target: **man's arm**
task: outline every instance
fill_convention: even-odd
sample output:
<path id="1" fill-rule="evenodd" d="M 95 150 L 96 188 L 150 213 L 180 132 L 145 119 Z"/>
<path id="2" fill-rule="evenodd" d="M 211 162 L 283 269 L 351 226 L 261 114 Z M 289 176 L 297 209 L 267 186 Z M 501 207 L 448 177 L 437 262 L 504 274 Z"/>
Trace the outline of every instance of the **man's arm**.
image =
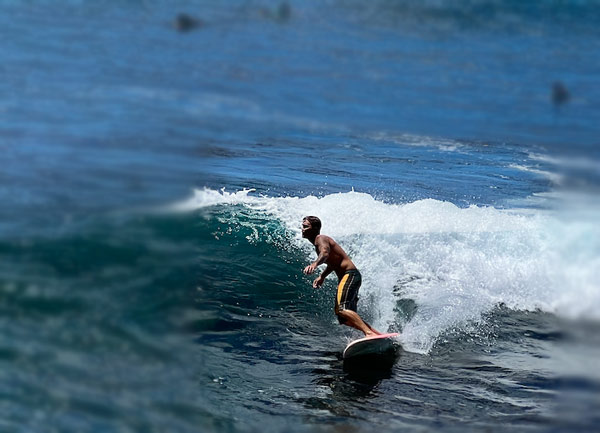
<path id="1" fill-rule="evenodd" d="M 328 265 L 324 271 L 321 274 L 313 283 L 313 287 L 316 288 L 320 287 L 324 282 L 325 278 L 335 269 L 332 266 Z"/>
<path id="2" fill-rule="evenodd" d="M 319 255 L 316 260 L 305 268 L 304 271 L 305 274 L 312 274 L 318 266 L 326 262 L 329 256 L 330 252 L 330 247 L 327 241 L 322 237 L 318 237 L 315 242 L 315 244 L 319 249 Z"/>

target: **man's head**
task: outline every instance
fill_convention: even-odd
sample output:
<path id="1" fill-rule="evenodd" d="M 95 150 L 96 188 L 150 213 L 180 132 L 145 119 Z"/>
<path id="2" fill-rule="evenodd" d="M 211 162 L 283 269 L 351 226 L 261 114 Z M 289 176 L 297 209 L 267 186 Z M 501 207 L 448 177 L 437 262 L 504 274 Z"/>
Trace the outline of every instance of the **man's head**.
<path id="1" fill-rule="evenodd" d="M 303 218 L 302 225 L 302 237 L 307 238 L 316 237 L 320 233 L 321 227 L 321 221 L 318 217 L 314 216 L 307 216 Z"/>

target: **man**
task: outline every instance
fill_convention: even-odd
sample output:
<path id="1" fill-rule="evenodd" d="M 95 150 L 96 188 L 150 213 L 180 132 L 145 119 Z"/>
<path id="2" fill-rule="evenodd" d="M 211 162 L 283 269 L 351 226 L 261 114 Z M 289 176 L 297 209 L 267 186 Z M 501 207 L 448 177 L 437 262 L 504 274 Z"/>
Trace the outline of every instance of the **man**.
<path id="1" fill-rule="evenodd" d="M 312 274 L 320 264 L 326 263 L 327 267 L 313 283 L 315 289 L 321 286 L 328 275 L 334 270 L 339 280 L 335 304 L 335 312 L 340 323 L 360 330 L 367 336 L 371 336 L 381 334 L 364 321 L 357 313 L 358 292 L 361 284 L 361 274 L 345 252 L 331 237 L 320 234 L 321 226 L 321 220 L 314 216 L 306 216 L 302 222 L 302 236 L 310 241 L 315 247 L 318 256 L 316 260 L 304 269 L 304 274 Z"/>

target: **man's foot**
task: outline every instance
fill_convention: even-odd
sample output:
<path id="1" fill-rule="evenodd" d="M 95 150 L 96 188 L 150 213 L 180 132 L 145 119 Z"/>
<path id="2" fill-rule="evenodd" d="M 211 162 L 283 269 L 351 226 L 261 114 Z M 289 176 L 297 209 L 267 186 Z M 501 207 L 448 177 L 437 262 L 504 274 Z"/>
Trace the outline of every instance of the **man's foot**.
<path id="1" fill-rule="evenodd" d="M 382 335 L 383 334 L 373 329 L 371 329 L 371 332 L 367 332 L 365 333 L 365 337 L 374 337 L 378 335 Z"/>

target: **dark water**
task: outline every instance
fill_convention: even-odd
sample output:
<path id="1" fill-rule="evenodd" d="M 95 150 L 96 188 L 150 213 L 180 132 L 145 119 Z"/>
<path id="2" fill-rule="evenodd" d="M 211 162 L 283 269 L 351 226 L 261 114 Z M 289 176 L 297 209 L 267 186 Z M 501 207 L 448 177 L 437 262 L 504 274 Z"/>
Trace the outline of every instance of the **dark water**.
<path id="1" fill-rule="evenodd" d="M 309 2 L 19 1 L 1 1 L 0 126 L 0 431 L 45 431 L 403 431 L 596 431 L 600 412 L 600 380 L 595 361 L 600 355 L 599 130 L 600 10 L 598 2 L 427 1 Z M 343 246 L 364 274 L 359 312 L 380 330 L 401 332 L 402 351 L 392 369 L 345 371 L 340 353 L 357 332 L 338 325 L 333 313 L 334 277 L 316 292 L 301 271 L 314 256 L 308 243 L 300 238 L 299 221 L 306 214 L 320 215 L 326 232 Z"/>

